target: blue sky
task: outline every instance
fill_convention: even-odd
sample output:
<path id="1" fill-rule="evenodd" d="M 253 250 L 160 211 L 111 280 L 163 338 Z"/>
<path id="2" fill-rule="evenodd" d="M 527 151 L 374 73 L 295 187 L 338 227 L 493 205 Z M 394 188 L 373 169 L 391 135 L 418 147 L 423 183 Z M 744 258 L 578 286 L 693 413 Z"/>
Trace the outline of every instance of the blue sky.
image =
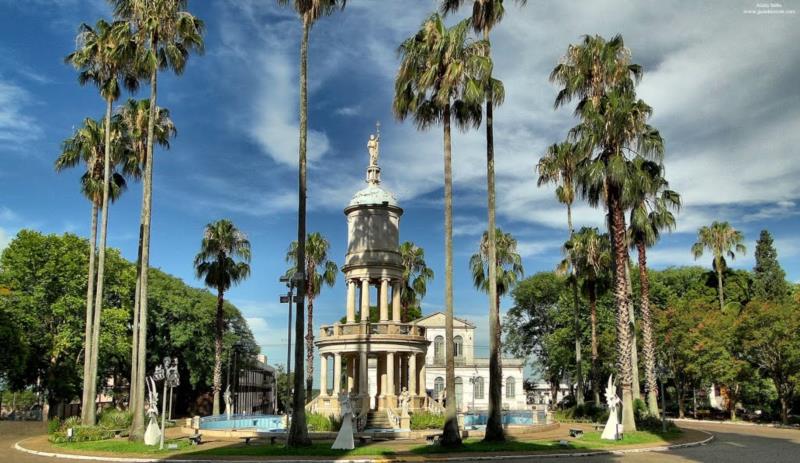
<path id="1" fill-rule="evenodd" d="M 546 77 L 570 43 L 584 34 L 622 34 L 645 73 L 638 94 L 655 108 L 652 124 L 661 130 L 666 142 L 666 176 L 685 199 L 677 229 L 648 254 L 655 268 L 694 263 L 689 251 L 698 227 L 716 219 L 727 220 L 746 234 L 748 254 L 732 263 L 735 268 L 752 268 L 754 241 L 763 227 L 774 233 L 781 263 L 792 281 L 800 281 L 800 245 L 794 240 L 800 219 L 797 154 L 800 143 L 800 56 L 794 48 L 800 41 L 800 14 L 748 15 L 745 10 L 757 8 L 754 1 L 602 1 L 530 1 L 524 10 L 507 1 L 507 16 L 493 35 L 495 75 L 506 83 L 506 103 L 495 113 L 498 184 L 498 224 L 517 238 L 527 274 L 552 269 L 560 258 L 559 247 L 565 237 L 565 210 L 554 201 L 552 189 L 536 187 L 533 168 L 546 146 L 562 139 L 574 123 L 570 109 L 552 110 L 556 90 Z M 207 23 L 205 56 L 192 56 L 183 76 L 161 75 L 159 105 L 169 108 L 179 131 L 171 150 L 156 153 L 151 264 L 199 286 L 191 266 L 206 222 L 228 217 L 250 236 L 254 254 L 251 279 L 231 291 L 228 297 L 242 309 L 259 343 L 273 361 L 283 363 L 285 357 L 286 307 L 277 303 L 287 244 L 296 236 L 297 81 L 300 26 L 293 14 L 268 0 L 194 0 L 189 8 Z M 422 246 L 437 276 L 423 304 L 425 313 L 441 310 L 443 299 L 443 240 L 441 131 L 417 132 L 411 123 L 396 123 L 391 114 L 393 77 L 398 65 L 396 49 L 437 6 L 433 0 L 386 1 L 351 0 L 345 10 L 319 22 L 311 32 L 309 98 L 310 124 L 309 231 L 322 231 L 332 243 L 331 256 L 341 265 L 345 253 L 346 227 L 342 210 L 353 193 L 363 187 L 367 137 L 381 120 L 383 185 L 396 193 L 404 209 L 400 237 Z M 104 107 L 94 87 L 81 88 L 63 58 L 73 50 L 77 25 L 111 15 L 103 0 L 0 0 L 0 248 L 21 228 L 88 235 L 90 207 L 78 192 L 78 170 L 56 175 L 51 166 L 61 143 L 86 116 L 101 117 Z M 455 216 L 455 313 L 477 323 L 477 355 L 486 355 L 487 299 L 472 288 L 467 263 L 485 226 L 485 148 L 482 130 L 454 134 Z M 135 184 L 110 211 L 109 244 L 134 259 L 141 197 L 140 185 Z M 326 288 L 316 304 L 316 326 L 344 315 L 344 286 L 340 280 L 333 289 Z M 602 225 L 602 213 L 580 203 L 574 212 L 577 225 Z M 798 9 L 800 1 L 790 0 L 783 8 Z M 710 257 L 696 262 L 710 267 Z M 147 98 L 146 88 L 135 97 Z"/>

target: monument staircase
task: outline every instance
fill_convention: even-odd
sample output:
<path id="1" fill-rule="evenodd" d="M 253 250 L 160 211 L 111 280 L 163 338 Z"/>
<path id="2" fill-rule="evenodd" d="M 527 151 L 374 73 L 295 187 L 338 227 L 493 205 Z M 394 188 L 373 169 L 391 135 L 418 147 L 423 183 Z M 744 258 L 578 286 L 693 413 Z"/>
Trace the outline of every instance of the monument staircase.
<path id="1" fill-rule="evenodd" d="M 366 425 L 364 429 L 371 430 L 390 430 L 395 428 L 392 423 L 390 419 L 386 410 L 382 410 L 376 411 L 372 410 L 367 413 Z"/>

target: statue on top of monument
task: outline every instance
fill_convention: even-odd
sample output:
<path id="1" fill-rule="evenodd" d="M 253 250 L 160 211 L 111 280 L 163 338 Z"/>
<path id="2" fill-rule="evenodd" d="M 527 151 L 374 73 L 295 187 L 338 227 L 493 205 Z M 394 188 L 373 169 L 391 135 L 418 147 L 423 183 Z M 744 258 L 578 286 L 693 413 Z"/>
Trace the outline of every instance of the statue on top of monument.
<path id="1" fill-rule="evenodd" d="M 379 150 L 380 134 L 379 129 L 380 125 L 379 121 L 376 125 L 376 134 L 371 134 L 368 141 L 367 145 L 370 157 L 370 167 L 377 167 L 378 164 Z"/>

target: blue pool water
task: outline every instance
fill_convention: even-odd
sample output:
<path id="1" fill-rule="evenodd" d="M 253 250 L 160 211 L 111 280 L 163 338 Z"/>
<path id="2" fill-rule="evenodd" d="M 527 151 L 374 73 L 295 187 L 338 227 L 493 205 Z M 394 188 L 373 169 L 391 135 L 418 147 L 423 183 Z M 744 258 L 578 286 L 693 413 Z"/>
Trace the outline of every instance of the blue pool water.
<path id="1" fill-rule="evenodd" d="M 546 413 L 543 411 L 519 410 L 521 411 L 506 411 L 502 412 L 502 421 L 503 425 L 518 425 L 522 426 L 527 425 L 546 424 Z M 479 412 L 477 413 L 468 413 L 464 415 L 464 427 L 475 426 L 486 426 L 488 418 L 488 412 Z"/>
<path id="2" fill-rule="evenodd" d="M 251 429 L 255 428 L 259 431 L 281 431 L 285 430 L 283 419 L 283 415 L 232 415 L 230 421 L 225 414 L 217 416 L 201 417 L 200 429 L 207 429 L 211 430 L 224 429 Z"/>

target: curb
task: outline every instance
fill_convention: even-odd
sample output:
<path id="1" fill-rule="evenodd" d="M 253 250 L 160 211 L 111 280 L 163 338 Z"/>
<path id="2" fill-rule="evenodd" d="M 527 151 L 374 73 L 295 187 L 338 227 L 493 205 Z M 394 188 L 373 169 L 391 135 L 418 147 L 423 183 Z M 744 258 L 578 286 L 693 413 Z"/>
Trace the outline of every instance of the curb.
<path id="1" fill-rule="evenodd" d="M 700 430 L 694 430 L 709 435 L 701 441 L 663 446 L 629 449 L 592 451 L 588 452 L 571 452 L 544 454 L 535 453 L 529 454 L 489 456 L 469 455 L 456 457 L 430 458 L 423 456 L 390 458 L 332 459 L 258 459 L 254 460 L 236 459 L 197 459 L 163 458 L 112 457 L 45 452 L 28 449 L 20 445 L 25 440 L 15 443 L 14 448 L 18 451 L 38 456 L 71 460 L 129 463 L 220 463 L 224 462 L 247 463 L 306 463 L 310 462 L 319 463 L 365 463 L 437 461 L 462 461 L 467 459 L 472 460 L 485 461 L 540 458 L 559 458 L 586 457 L 608 455 L 620 455 L 651 452 L 661 452 L 706 445 L 714 440 L 715 436 L 708 432 Z"/>
<path id="2" fill-rule="evenodd" d="M 678 422 L 695 423 L 701 424 L 706 423 L 728 425 L 758 427 L 765 427 L 777 429 L 781 429 L 800 430 L 800 425 L 785 425 L 778 423 L 756 423 L 744 421 L 714 420 L 700 420 L 689 418 L 676 418 L 672 421 Z"/>

